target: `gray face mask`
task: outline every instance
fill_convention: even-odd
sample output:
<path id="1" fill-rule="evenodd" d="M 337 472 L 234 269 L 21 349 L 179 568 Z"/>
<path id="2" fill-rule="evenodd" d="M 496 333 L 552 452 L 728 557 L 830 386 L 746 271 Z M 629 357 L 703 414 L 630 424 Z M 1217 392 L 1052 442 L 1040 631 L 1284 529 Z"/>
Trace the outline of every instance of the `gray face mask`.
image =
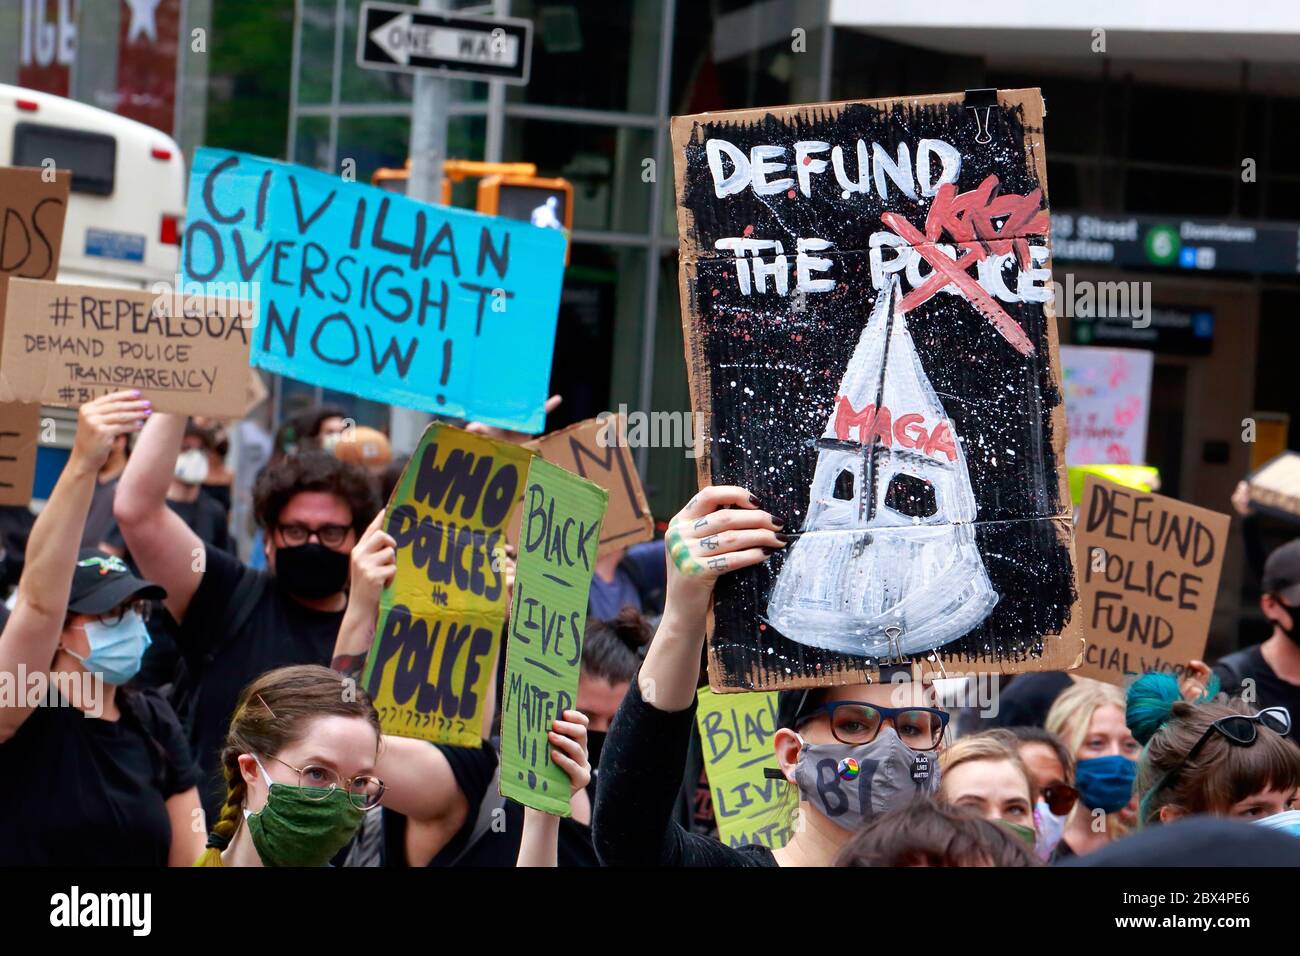
<path id="1" fill-rule="evenodd" d="M 817 745 L 804 743 L 795 767 L 795 781 L 803 798 L 830 820 L 846 830 L 856 830 L 876 815 L 906 804 L 916 793 L 933 793 L 938 789 L 939 771 L 936 752 L 915 752 L 902 742 L 893 728 L 886 726 L 870 744 L 852 746 L 838 743 Z M 850 761 L 856 761 L 857 773 L 854 777 Z"/>

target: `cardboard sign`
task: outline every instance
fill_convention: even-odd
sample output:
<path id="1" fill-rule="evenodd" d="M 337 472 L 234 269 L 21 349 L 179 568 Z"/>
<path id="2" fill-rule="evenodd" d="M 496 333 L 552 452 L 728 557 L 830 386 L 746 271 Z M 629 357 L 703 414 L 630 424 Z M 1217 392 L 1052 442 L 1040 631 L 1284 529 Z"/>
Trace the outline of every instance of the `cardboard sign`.
<path id="1" fill-rule="evenodd" d="M 700 485 L 743 485 L 796 537 L 763 565 L 722 576 L 716 588 L 709 661 L 710 685 L 719 691 L 820 685 L 870 679 L 883 661 L 926 661 L 937 648 L 946 670 L 1013 672 L 1070 668 L 1084 649 L 1078 622 L 1056 324 L 1051 304 L 1042 101 L 1037 90 L 1011 90 L 975 109 L 959 94 L 724 112 L 674 118 L 672 125 L 681 247 L 680 291 L 693 407 L 711 423 L 707 452 L 698 461 Z"/>
<path id="2" fill-rule="evenodd" d="M 589 587 L 595 565 L 602 521 L 610 495 L 601 488 L 539 458 L 534 458 L 527 475 L 511 623 L 508 635 L 502 706 L 500 793 L 527 806 L 561 816 L 570 816 L 571 783 L 565 771 L 552 761 L 548 737 L 553 721 L 575 705 L 584 636 Z"/>
<path id="3" fill-rule="evenodd" d="M 26 505 L 30 502 L 35 469 L 41 420 L 40 405 L 36 403 L 0 402 L 0 505 Z"/>
<path id="4" fill-rule="evenodd" d="M 1060 346 L 1068 433 L 1067 462 L 1070 466 L 1092 464 L 1138 465 L 1146 462 L 1146 439 L 1154 354 L 1147 350 L 1101 348 L 1086 346 Z"/>
<path id="5" fill-rule="evenodd" d="M 182 267 L 186 280 L 238 288 L 260 282 L 261 323 L 252 347 L 252 364 L 269 371 L 373 400 L 534 433 L 542 430 L 564 265 L 565 237 L 552 230 L 454 208 L 431 206 L 376 188 L 303 167 L 223 150 L 201 148 L 196 152 L 190 182 Z"/>
<path id="6" fill-rule="evenodd" d="M 376 637 L 366 662 L 362 683 L 372 698 L 385 733 L 462 746 L 480 746 L 482 723 L 505 617 L 504 532 L 526 474 L 531 453 L 513 444 L 491 440 L 436 422 L 426 428 L 386 508 L 384 528 L 397 541 L 395 578 L 382 594 Z"/>
<path id="7" fill-rule="evenodd" d="M 1080 674 L 1123 686 L 1132 677 L 1148 671 L 1167 671 L 1181 677 L 1188 661 L 1203 657 L 1228 538 L 1230 517 L 1159 495 L 1140 492 L 1088 475 L 1076 533 L 1087 650 Z"/>
<path id="8" fill-rule="evenodd" d="M 0 379 L 16 398 L 70 408 L 119 389 L 139 389 L 157 411 L 238 418 L 246 407 L 249 341 L 252 329 L 252 303 L 112 287 L 85 286 L 17 279 L 9 284 Z"/>
<path id="9" fill-rule="evenodd" d="M 1291 520 L 1300 520 L 1300 453 L 1286 451 L 1270 461 L 1249 477 L 1250 499 L 1253 505 L 1281 517 Z"/>
<path id="10" fill-rule="evenodd" d="M 791 806 L 784 798 L 788 782 L 764 778 L 764 769 L 779 767 L 772 741 L 778 727 L 776 692 L 720 695 L 702 687 L 697 693 L 697 720 L 714 816 L 721 841 L 732 847 L 758 843 L 773 849 L 783 847 L 792 834 L 788 811 Z"/>
<path id="11" fill-rule="evenodd" d="M 42 169 L 20 168 L 0 168 L 0 361 L 3 357 L 7 291 L 10 278 L 53 279 L 57 273 L 71 174 L 66 170 L 49 173 Z M 0 505 L 26 505 L 30 500 L 35 468 L 40 426 L 40 403 L 18 403 L 0 376 Z"/>
<path id="12" fill-rule="evenodd" d="M 249 368 L 246 389 L 245 406 L 241 418 L 247 417 L 269 397 L 269 390 L 260 375 L 256 370 Z"/>
<path id="13" fill-rule="evenodd" d="M 598 552 L 601 556 L 654 537 L 654 523 L 635 464 L 628 445 L 618 443 L 616 437 L 624 433 L 623 416 L 613 415 L 605 419 L 590 419 L 524 443 L 524 447 L 536 452 L 540 457 L 588 480 L 605 490 L 610 497 L 602 528 Z M 507 538 L 512 544 L 518 541 L 522 511 L 517 511 Z"/>

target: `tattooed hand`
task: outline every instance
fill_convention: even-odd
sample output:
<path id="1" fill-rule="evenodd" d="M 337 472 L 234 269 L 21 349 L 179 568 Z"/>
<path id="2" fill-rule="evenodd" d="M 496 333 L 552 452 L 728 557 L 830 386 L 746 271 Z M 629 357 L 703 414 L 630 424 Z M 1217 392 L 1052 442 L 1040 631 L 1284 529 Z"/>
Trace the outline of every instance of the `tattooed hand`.
<path id="1" fill-rule="evenodd" d="M 733 486 L 712 486 L 701 491 L 671 520 L 665 540 L 668 560 L 668 592 L 684 597 L 707 597 L 720 574 L 760 563 L 790 540 L 790 536 L 780 531 L 785 521 L 760 509 L 758 499 L 745 489 Z"/>

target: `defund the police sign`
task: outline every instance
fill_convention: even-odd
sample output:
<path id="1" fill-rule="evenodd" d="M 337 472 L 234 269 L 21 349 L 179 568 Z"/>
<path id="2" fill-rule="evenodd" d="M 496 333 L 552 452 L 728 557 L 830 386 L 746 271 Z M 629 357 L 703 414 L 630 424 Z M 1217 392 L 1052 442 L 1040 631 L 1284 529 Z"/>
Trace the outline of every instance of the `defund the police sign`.
<path id="1" fill-rule="evenodd" d="M 1012 671 L 1070 668 L 1081 656 L 1057 333 L 1051 298 L 1041 96 L 1037 90 L 1012 90 L 971 108 L 963 94 L 747 110 L 676 117 L 672 124 L 681 242 L 681 297 L 693 405 L 711 424 L 708 455 L 699 459 L 699 482 L 746 486 L 796 537 L 762 565 L 725 576 L 718 582 L 710 647 L 710 683 L 716 690 L 765 689 L 869 679 L 882 663 L 921 659 L 926 669 Z"/>
<path id="2" fill-rule="evenodd" d="M 532 21 L 515 18 L 488 18 L 437 13 L 397 4 L 366 2 L 362 6 L 358 31 L 357 64 L 364 68 L 406 72 L 425 72 L 474 80 L 497 80 L 516 85 L 525 85 L 529 79 Z"/>

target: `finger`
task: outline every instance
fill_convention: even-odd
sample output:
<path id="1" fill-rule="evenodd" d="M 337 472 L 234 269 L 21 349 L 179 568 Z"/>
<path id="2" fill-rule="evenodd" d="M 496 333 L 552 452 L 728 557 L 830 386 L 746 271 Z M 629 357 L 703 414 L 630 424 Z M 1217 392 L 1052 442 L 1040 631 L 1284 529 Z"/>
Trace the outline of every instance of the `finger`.
<path id="1" fill-rule="evenodd" d="M 581 742 L 585 742 L 587 734 L 587 729 L 585 723 L 570 722 L 558 719 L 554 721 L 554 732 L 561 734 L 561 735 Z"/>
<path id="2" fill-rule="evenodd" d="M 561 714 L 564 720 L 574 723 L 580 723 L 585 727 L 589 725 L 589 719 L 586 714 L 578 710 L 566 710 Z"/>
<path id="3" fill-rule="evenodd" d="M 781 533 L 765 530 L 726 531 L 720 534 L 707 536 L 696 540 L 692 553 L 699 559 L 755 548 L 766 548 L 773 549 L 784 548 L 789 538 Z"/>
<path id="4" fill-rule="evenodd" d="M 551 753 L 552 760 L 566 772 L 574 789 L 583 789 L 590 781 L 590 772 L 585 763 L 580 763 L 553 749 Z"/>
<path id="5" fill-rule="evenodd" d="M 560 405 L 562 401 L 562 395 L 556 394 L 549 397 L 544 404 L 544 413 L 548 414 Z"/>
<path id="6" fill-rule="evenodd" d="M 701 559 L 706 568 L 719 574 L 731 572 L 762 563 L 770 556 L 769 552 L 761 548 L 752 548 L 747 550 L 733 552 L 723 555 Z"/>
<path id="7" fill-rule="evenodd" d="M 686 522 L 678 522 L 678 528 L 684 533 L 697 538 L 704 537 L 724 531 L 731 530 L 764 528 L 779 531 L 784 528 L 784 520 L 765 511 L 728 509 Z"/>
<path id="8" fill-rule="evenodd" d="M 362 535 L 363 539 L 367 536 L 373 534 L 382 526 L 387 513 L 385 509 L 381 509 L 377 515 L 372 520 Z"/>
<path id="9" fill-rule="evenodd" d="M 143 417 L 147 417 L 152 414 L 152 410 L 147 408 L 124 411 L 105 412 L 101 411 L 90 420 L 101 425 L 112 425 L 137 421 Z"/>
<path id="10" fill-rule="evenodd" d="M 371 564 L 376 569 L 383 569 L 395 563 L 395 549 L 390 546 L 373 554 Z"/>
<path id="11" fill-rule="evenodd" d="M 582 744 L 570 737 L 552 731 L 547 735 L 552 746 L 557 748 L 577 760 L 581 760 L 586 749 Z"/>
<path id="12" fill-rule="evenodd" d="M 726 505 L 751 509 L 759 507 L 759 499 L 743 487 L 722 485 L 720 486 L 708 486 L 695 495 L 679 513 L 680 518 L 699 518 L 711 513 Z"/>
<path id="13" fill-rule="evenodd" d="M 138 390 L 119 390 L 99 397 L 85 404 L 109 403 L 136 400 L 141 398 L 141 392 Z"/>
<path id="14" fill-rule="evenodd" d="M 467 432 L 475 434 L 490 434 L 490 426 L 478 421 L 473 421 L 466 424 L 464 430 Z"/>

